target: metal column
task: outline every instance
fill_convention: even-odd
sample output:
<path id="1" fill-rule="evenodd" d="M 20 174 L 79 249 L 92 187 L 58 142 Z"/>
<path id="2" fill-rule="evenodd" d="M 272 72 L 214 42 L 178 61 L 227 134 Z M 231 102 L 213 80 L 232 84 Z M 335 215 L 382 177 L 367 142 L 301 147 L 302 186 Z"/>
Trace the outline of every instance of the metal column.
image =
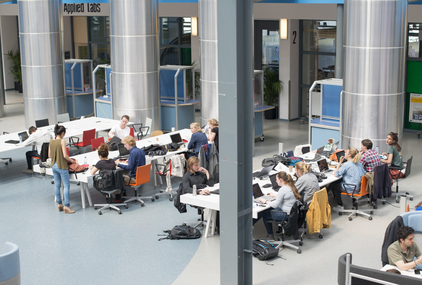
<path id="1" fill-rule="evenodd" d="M 5 93 L 3 73 L 3 65 L 2 58 L 1 53 L 2 55 L 1 42 L 1 37 L 0 39 L 0 118 L 4 116 L 5 115 L 4 111 L 5 97 Z"/>
<path id="2" fill-rule="evenodd" d="M 252 0 L 217 0 L 218 50 L 218 88 L 220 123 L 219 129 L 220 149 L 220 187 L 229 191 L 222 191 L 220 195 L 220 273 L 220 284 L 252 284 L 252 179 L 252 168 L 253 112 L 253 33 Z"/>
<path id="3" fill-rule="evenodd" d="M 380 151 L 386 151 L 385 138 L 390 131 L 399 132 L 399 137 L 402 137 L 404 115 L 405 85 L 406 34 L 407 16 L 407 0 L 374 1 L 346 0 L 344 13 L 345 17 L 345 32 L 344 51 L 345 57 L 342 108 L 342 148 L 354 147 L 359 148 L 362 139 L 371 139 L 374 145 L 380 147 Z"/>
<path id="4" fill-rule="evenodd" d="M 218 120 L 219 118 L 218 101 L 218 63 L 217 59 L 218 55 L 217 48 L 217 0 L 199 0 L 198 3 L 199 11 L 200 29 L 201 59 L 201 126 L 206 125 L 209 119 L 214 118 Z"/>
<path id="5" fill-rule="evenodd" d="M 344 21 L 344 5 L 342 4 L 337 4 L 337 11 L 336 32 L 336 52 L 335 73 L 335 77 L 341 79 L 343 79 L 343 43 Z"/>
<path id="6" fill-rule="evenodd" d="M 110 0 L 110 30 L 111 56 L 112 106 L 114 119 L 119 119 L 123 115 L 129 115 L 131 121 L 144 123 L 147 117 L 152 119 L 152 131 L 160 129 L 159 73 L 159 33 L 158 0 Z"/>
<path id="7" fill-rule="evenodd" d="M 26 128 L 34 124 L 35 120 L 48 118 L 51 125 L 57 122 L 57 114 L 66 113 L 66 96 L 64 84 L 64 73 L 62 4 L 62 0 L 39 0 L 35 1 L 27 0 L 18 0 L 19 16 L 19 28 L 21 55 L 23 92 L 25 120 Z"/>

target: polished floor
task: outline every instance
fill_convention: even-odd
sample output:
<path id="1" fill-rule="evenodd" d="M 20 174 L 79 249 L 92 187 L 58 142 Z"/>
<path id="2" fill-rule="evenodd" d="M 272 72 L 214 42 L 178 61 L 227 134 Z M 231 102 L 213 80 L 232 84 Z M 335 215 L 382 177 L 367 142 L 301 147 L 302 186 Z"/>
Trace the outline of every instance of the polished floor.
<path id="1" fill-rule="evenodd" d="M 26 166 L 24 155 L 26 150 L 22 149 L 0 154 L 13 157 L 13 162 L 8 165 L 0 164 L 0 244 L 8 241 L 16 243 L 20 248 L 22 284 L 220 284 L 220 267 L 219 236 L 185 241 L 158 241 L 159 234 L 177 224 L 196 221 L 196 210 L 190 208 L 186 214 L 179 214 L 170 202 L 163 197 L 153 203 L 147 200 L 145 207 L 133 204 L 120 215 L 114 212 L 107 212 L 100 216 L 91 208 L 82 209 L 78 185 L 71 184 L 70 203 L 76 214 L 66 215 L 58 212 L 55 206 L 53 187 L 50 176 L 45 179 L 35 178 L 21 172 Z M 381 268 L 381 246 L 385 229 L 389 222 L 401 212 L 392 197 L 387 205 L 380 205 L 374 214 L 372 222 L 360 216 L 349 222 L 346 217 L 333 214 L 331 228 L 322 230 L 325 238 L 319 239 L 317 234 L 305 238 L 301 255 L 288 248 L 281 251 L 278 258 L 266 263 L 253 259 L 253 284 L 337 284 L 337 258 L 345 252 L 353 253 L 353 263 L 373 268 Z M 283 142 L 285 151 L 307 141 L 308 126 L 295 121 L 291 122 L 264 120 L 265 141 L 255 141 L 254 168 L 258 168 L 263 158 L 278 152 L 279 143 Z M 400 184 L 400 188 L 410 191 L 416 198 L 410 202 L 411 208 L 422 200 L 420 184 L 422 156 L 419 151 L 422 140 L 412 133 L 405 133 L 402 145 L 404 157 L 414 156 L 412 174 Z M 22 130 L 24 126 L 22 95 L 9 90 L 6 98 L 5 117 L 0 118 L 0 132 Z M 260 221 L 254 228 L 254 238 L 265 237 L 266 233 Z M 91 188 L 94 203 L 102 202 L 104 198 Z M 350 202 L 345 199 L 345 206 L 350 208 Z M 416 240 L 422 245 L 422 239 L 418 236 Z M 333 196 L 329 202 L 334 205 Z M 154 191 L 150 186 L 146 191 Z"/>

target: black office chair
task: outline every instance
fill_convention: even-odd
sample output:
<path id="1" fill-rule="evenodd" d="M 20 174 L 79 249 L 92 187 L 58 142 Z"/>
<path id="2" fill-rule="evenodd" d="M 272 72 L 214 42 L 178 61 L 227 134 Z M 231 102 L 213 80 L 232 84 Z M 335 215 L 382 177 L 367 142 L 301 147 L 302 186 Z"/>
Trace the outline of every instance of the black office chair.
<path id="1" fill-rule="evenodd" d="M 137 124 L 133 124 L 132 126 L 134 131 L 136 135 L 138 140 L 142 140 L 142 138 L 143 138 L 148 134 L 149 130 L 149 126 L 143 126 L 143 124 L 141 123 Z"/>
<path id="2" fill-rule="evenodd" d="M 36 127 L 38 128 L 46 126 L 49 126 L 49 121 L 47 117 L 46 119 L 36 120 L 35 123 Z"/>
<path id="3" fill-rule="evenodd" d="M 399 203 L 401 194 L 402 195 L 406 195 L 409 200 L 412 201 L 413 201 L 413 196 L 408 193 L 410 192 L 399 192 L 399 187 L 398 183 L 400 179 L 404 179 L 408 177 L 409 176 L 411 172 L 411 168 L 413 156 L 411 156 L 403 166 L 402 168 L 394 166 L 389 166 L 389 169 L 391 170 L 395 169 L 400 171 L 401 172 L 404 168 L 405 170 L 405 172 L 403 176 L 397 175 L 397 177 L 392 177 L 390 172 L 390 176 L 391 176 L 393 180 L 395 180 L 396 184 L 396 203 Z"/>
<path id="4" fill-rule="evenodd" d="M 96 174 L 93 178 L 94 184 L 94 188 L 101 192 L 108 199 L 108 203 L 104 204 L 94 204 L 94 210 L 101 207 L 98 211 L 98 215 L 102 215 L 102 211 L 106 209 L 115 210 L 120 214 L 122 213 L 118 206 L 123 206 L 128 209 L 127 203 L 113 203 L 113 199 L 112 194 L 113 194 L 124 187 L 123 172 L 121 168 L 117 170 L 100 170 L 99 174 Z M 112 185 L 107 186 L 103 181 L 105 180 L 107 175 L 109 175 L 112 181 L 111 183 Z"/>

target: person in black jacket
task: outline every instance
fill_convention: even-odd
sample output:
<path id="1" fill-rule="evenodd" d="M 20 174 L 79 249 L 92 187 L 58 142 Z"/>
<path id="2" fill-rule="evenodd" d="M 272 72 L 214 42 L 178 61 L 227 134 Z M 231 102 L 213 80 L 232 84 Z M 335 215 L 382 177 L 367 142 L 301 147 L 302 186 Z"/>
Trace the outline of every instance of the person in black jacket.
<path id="1" fill-rule="evenodd" d="M 198 194 L 203 195 L 210 195 L 209 191 L 203 188 L 207 186 L 213 186 L 214 182 L 209 173 L 205 168 L 199 166 L 199 159 L 196 157 L 190 157 L 187 162 L 187 171 L 184 175 L 182 179 L 182 183 L 183 187 L 182 193 L 193 193 L 193 185 L 196 185 L 198 190 L 199 190 Z M 204 189 L 202 190 L 199 189 Z"/>

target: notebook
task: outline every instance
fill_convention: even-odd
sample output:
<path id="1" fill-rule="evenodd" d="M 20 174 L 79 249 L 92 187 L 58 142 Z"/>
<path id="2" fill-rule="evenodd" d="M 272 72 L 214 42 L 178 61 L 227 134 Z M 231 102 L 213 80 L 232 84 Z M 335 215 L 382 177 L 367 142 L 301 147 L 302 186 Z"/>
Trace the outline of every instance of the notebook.
<path id="1" fill-rule="evenodd" d="M 275 198 L 264 195 L 259 185 L 260 184 L 255 183 L 254 185 L 253 183 L 253 192 L 254 200 L 255 202 L 259 202 L 258 198 L 262 198 L 268 201 L 272 201 L 276 199 Z"/>
<path id="2" fill-rule="evenodd" d="M 264 168 L 260 171 L 258 171 L 253 173 L 253 177 L 262 177 L 268 175 L 273 168 L 275 166 L 269 166 Z"/>
<path id="3" fill-rule="evenodd" d="M 281 188 L 278 184 L 276 180 L 276 178 L 277 174 L 272 174 L 274 175 L 269 176 L 273 190 L 276 191 L 277 191 Z"/>

